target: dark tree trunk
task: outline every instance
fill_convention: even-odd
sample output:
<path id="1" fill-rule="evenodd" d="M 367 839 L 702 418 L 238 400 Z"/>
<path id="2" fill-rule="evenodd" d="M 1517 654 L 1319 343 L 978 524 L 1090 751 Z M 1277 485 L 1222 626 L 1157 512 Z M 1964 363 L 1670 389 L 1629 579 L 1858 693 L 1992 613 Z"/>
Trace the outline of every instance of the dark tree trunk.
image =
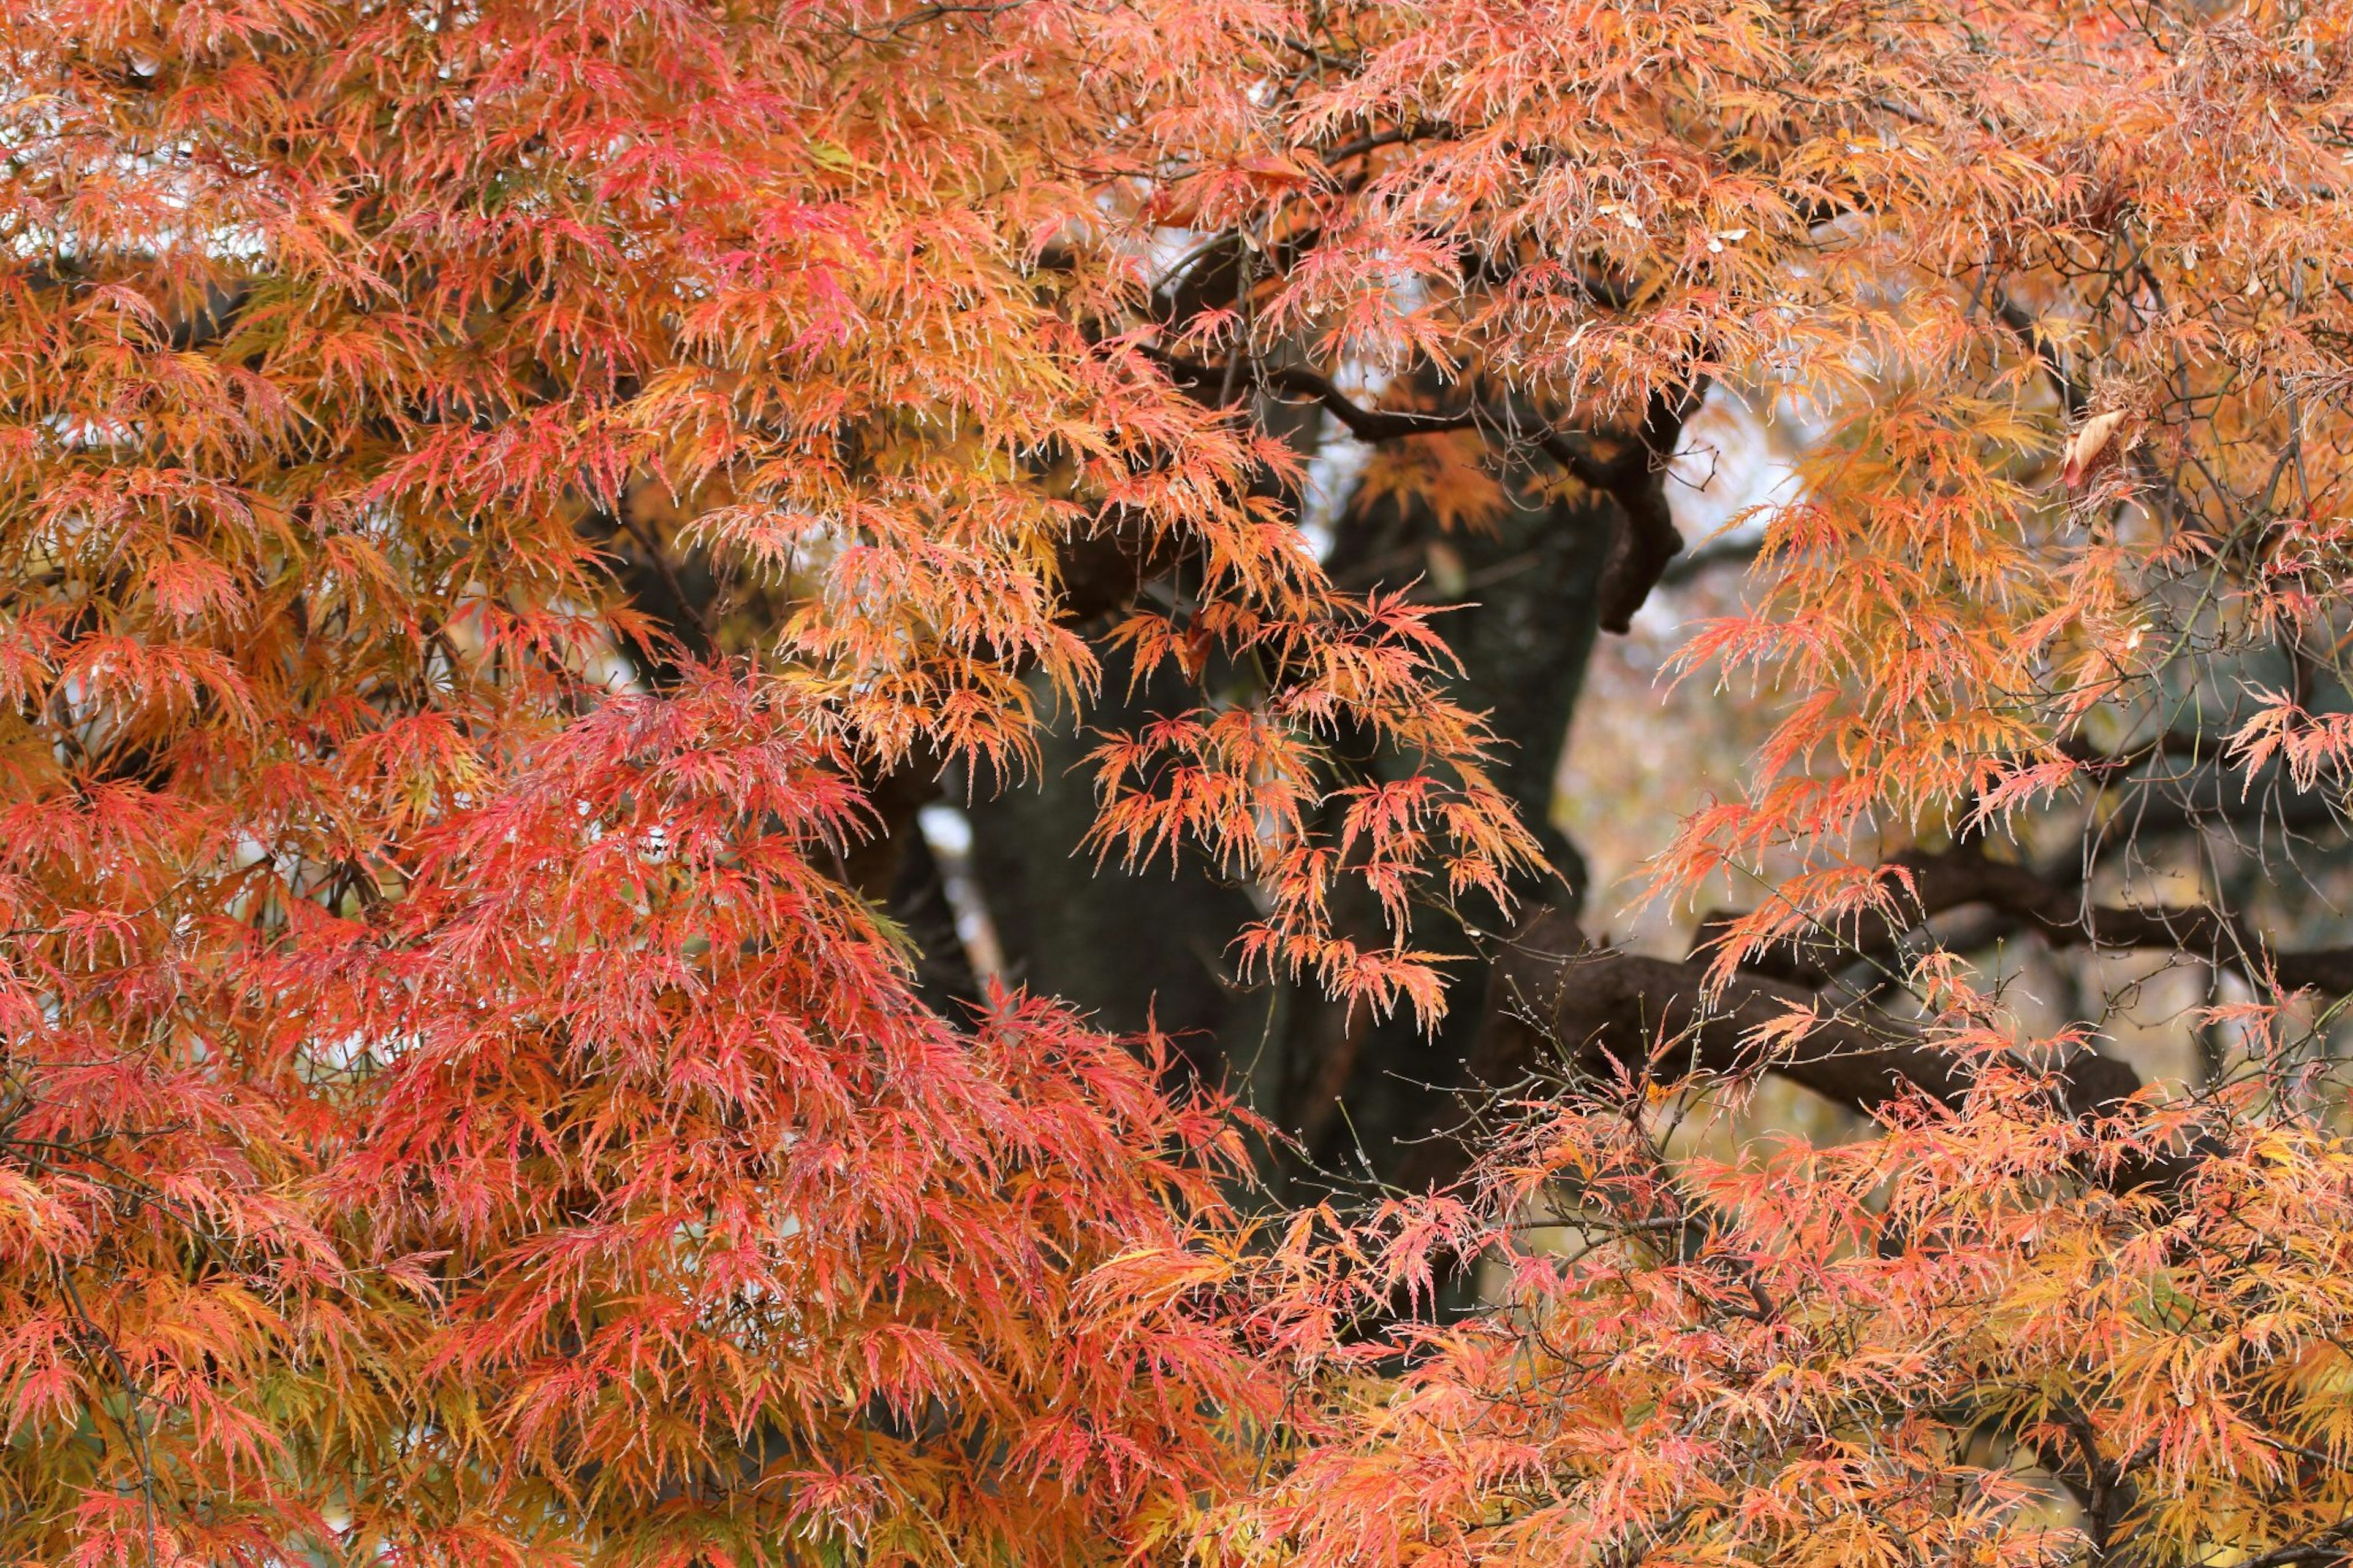
<path id="1" fill-rule="evenodd" d="M 1113 860 L 1099 866 L 1081 843 L 1095 807 L 1086 756 L 1095 742 L 1065 720 L 1047 738 L 1037 778 L 972 802 L 973 871 L 1005 954 L 1009 978 L 1039 992 L 1058 994 L 1090 1013 L 1099 1027 L 1130 1034 L 1154 1027 L 1173 1037 L 1184 1064 L 1213 1085 L 1249 1064 L 1250 1044 L 1266 1033 L 1272 987 L 1242 988 L 1235 980 L 1228 946 L 1255 912 L 1248 889 L 1219 881 L 1196 859 L 1130 872 Z M 1154 682 L 1127 701 L 1128 671 L 1121 659 L 1105 670 L 1103 700 L 1087 714 L 1089 729 L 1115 729 L 1192 703 L 1195 695 L 1173 682 Z"/>
<path id="2" fill-rule="evenodd" d="M 1434 1035 L 1425 1035 L 1409 1016 L 1374 1019 L 1311 994 L 1296 996 L 1284 1045 L 1288 1077 L 1281 1121 L 1298 1136 L 1311 1166 L 1343 1175 L 1411 1182 L 1430 1164 L 1423 1150 L 1456 1121 L 1465 1061 L 1477 1037 L 1487 973 L 1503 938 L 1537 904 L 1574 911 L 1585 883 L 1582 858 L 1550 819 L 1554 778 L 1599 623 L 1599 590 L 1614 519 L 1606 501 L 1540 500 L 1515 484 L 1511 504 L 1492 531 L 1442 533 L 1428 512 L 1385 504 L 1369 510 L 1343 535 L 1332 565 L 1352 588 L 1406 575 L 1395 564 L 1441 544 L 1460 563 L 1461 584 L 1427 584 L 1430 592 L 1461 605 L 1437 623 L 1463 667 L 1451 693 L 1464 706 L 1485 712 L 1500 742 L 1495 777 L 1538 834 L 1557 877 L 1527 879 L 1514 889 L 1522 908 L 1511 915 L 1482 900 L 1454 911 L 1427 910 L 1414 934 L 1416 947 L 1453 955 L 1451 1009 Z M 1369 907 L 1355 914 L 1367 933 L 1378 929 Z"/>
<path id="3" fill-rule="evenodd" d="M 1197 861 L 1140 874 L 1094 863 L 1080 846 L 1094 805 L 1082 760 L 1092 742 L 1065 725 L 1051 737 L 1039 778 L 972 804 L 973 868 L 1015 978 L 1087 1007 L 1103 1026 L 1135 1032 L 1150 1022 L 1178 1038 L 1190 1069 L 1240 1094 L 1301 1144 L 1280 1174 L 1296 1180 L 1317 1171 L 1390 1181 L 1413 1175 L 1420 1142 L 1452 1122 L 1495 941 L 1517 921 L 1491 907 L 1423 910 L 1415 944 L 1454 955 L 1453 1011 L 1432 1037 L 1407 1017 L 1352 1016 L 1304 985 L 1239 984 L 1229 943 L 1256 912 L 1249 889 L 1221 883 Z M 1584 869 L 1575 849 L 1549 821 L 1553 778 L 1599 623 L 1598 592 L 1613 522 L 1606 501 L 1539 500 L 1524 485 L 1493 531 L 1442 532 L 1428 512 L 1381 502 L 1350 518 L 1335 550 L 1332 569 L 1351 588 L 1431 576 L 1432 545 L 1450 582 L 1425 582 L 1428 596 L 1459 603 L 1439 624 L 1464 667 L 1453 695 L 1487 714 L 1501 742 L 1496 771 L 1561 874 L 1515 889 L 1524 900 L 1573 909 Z M 1126 669 L 1110 667 L 1090 725 L 1108 729 L 1198 702 L 1198 694 L 1175 682 L 1155 683 L 1126 700 Z M 1342 903 L 1336 913 L 1370 939 L 1379 931 L 1372 909 Z M 1395 759 L 1365 755 L 1360 764 L 1378 772 Z"/>

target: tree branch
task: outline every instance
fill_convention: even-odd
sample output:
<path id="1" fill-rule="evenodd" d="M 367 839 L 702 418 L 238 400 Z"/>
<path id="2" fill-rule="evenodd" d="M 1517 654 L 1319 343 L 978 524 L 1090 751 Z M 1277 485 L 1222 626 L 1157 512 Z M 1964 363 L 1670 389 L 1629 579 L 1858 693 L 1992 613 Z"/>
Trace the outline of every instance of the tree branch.
<path id="1" fill-rule="evenodd" d="M 1546 910 L 1524 928 L 1493 970 L 1474 1071 L 1482 1082 L 1500 1085 L 1525 1077 L 1556 1050 L 1592 1070 L 1613 1064 L 1676 1075 L 1693 1072 L 1728 1076 L 1760 1070 L 1776 1072 L 1838 1104 L 1869 1114 L 1915 1093 L 1949 1107 L 1959 1107 L 1978 1072 L 1973 1063 L 1936 1047 L 1904 1021 L 1863 1009 L 1832 1011 L 1818 993 L 1771 979 L 1738 975 L 1710 999 L 1704 963 L 1661 959 L 1591 947 L 1567 915 Z M 2120 1103 L 2142 1089 L 2142 1079 L 2127 1063 L 2084 1050 L 2056 1070 L 2053 1084 L 2068 1114 L 2082 1118 Z M 2172 1184 L 2195 1163 L 2185 1156 L 2147 1162 L 2109 1178 L 2119 1188 Z M 1758 1044 L 1794 1012 L 1816 1012 L 1819 1020 L 1787 1051 L 1767 1053 Z"/>
<path id="2" fill-rule="evenodd" d="M 1666 500 L 1665 471 L 1680 443 L 1683 426 L 1704 400 L 1706 385 L 1704 379 L 1677 392 L 1656 391 L 1649 398 L 1642 424 L 1634 439 L 1595 479 L 1577 472 L 1580 480 L 1610 495 L 1618 503 L 1625 520 L 1604 569 L 1600 590 L 1600 626 L 1622 634 L 1683 544 Z"/>
<path id="3" fill-rule="evenodd" d="M 2066 369 L 2062 347 L 2044 329 L 2040 320 L 2018 303 L 2005 290 L 1998 287 L 1992 292 L 1993 315 L 2028 347 L 2044 370 L 2059 397 L 2063 413 L 2071 424 L 2081 418 L 2088 403 L 2088 392 Z"/>
<path id="4" fill-rule="evenodd" d="M 2237 969 L 2256 985 L 2275 983 L 2284 990 L 2315 989 L 2336 994 L 2353 994 L 2353 948 L 2283 952 L 2226 913 L 2209 905 L 2118 907 L 2091 905 L 2081 888 L 2055 881 L 2027 866 L 1989 859 L 1970 845 L 1937 853 L 1909 853 L 1891 862 L 1907 875 L 1911 891 L 1899 897 L 1899 915 L 1867 917 L 1856 930 L 1751 955 L 1741 965 L 1749 973 L 1804 984 L 1823 984 L 1831 971 L 1855 963 L 1888 960 L 1899 953 L 1904 937 L 1929 918 L 1968 905 L 1989 906 L 2060 948 L 2084 946 L 2108 951 L 2178 951 Z M 1704 948 L 1721 940 L 1735 916 L 1716 913 L 1703 922 L 1696 944 Z"/>
<path id="5" fill-rule="evenodd" d="M 1641 425 L 1614 455 L 1603 458 L 1577 436 L 1550 426 L 1529 430 L 1510 408 L 1481 404 L 1442 414 L 1367 408 L 1347 397 L 1327 377 L 1305 366 L 1266 366 L 1248 358 L 1219 367 L 1154 354 L 1173 374 L 1195 385 L 1223 385 L 1229 381 L 1321 404 L 1356 437 L 1370 443 L 1472 428 L 1496 431 L 1509 439 L 1534 446 L 1580 483 L 1615 500 L 1621 521 L 1603 571 L 1599 596 L 1600 626 L 1621 634 L 1683 547 L 1665 494 L 1665 470 L 1680 442 L 1683 427 L 1704 397 L 1705 381 L 1676 392 L 1659 391 L 1649 398 Z"/>
<path id="6" fill-rule="evenodd" d="M 1397 127 L 1366 134 L 1323 151 L 1319 155 L 1325 165 L 1331 167 L 1388 146 L 1406 144 L 1419 141 L 1450 137 L 1457 134 L 1451 126 L 1440 121 L 1426 121 L 1412 127 Z"/>

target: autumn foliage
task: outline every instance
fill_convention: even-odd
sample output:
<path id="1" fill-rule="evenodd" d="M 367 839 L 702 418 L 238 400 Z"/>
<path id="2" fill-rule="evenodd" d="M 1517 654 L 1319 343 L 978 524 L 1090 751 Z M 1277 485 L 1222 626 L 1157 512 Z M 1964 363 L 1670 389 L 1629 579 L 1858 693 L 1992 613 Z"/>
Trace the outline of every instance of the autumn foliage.
<path id="1" fill-rule="evenodd" d="M 2214 827 L 2343 837 L 2353 267 L 2345 7 L 1221 0 L 1213 5 L 25 0 L 0 26 L 0 1559 L 28 1563 L 2337 1563 L 2353 1548 L 2353 1167 L 2330 1034 L 2353 974 L 2321 900 L 2231 899 Z M 1801 428 L 1792 486 L 1734 519 L 1746 586 L 1682 646 L 1680 671 L 1768 713 L 1770 738 L 1652 863 L 1654 897 L 1734 902 L 1676 959 L 1596 941 L 1502 701 L 1485 700 L 1448 600 L 1510 595 L 1571 525 L 1579 594 L 1512 624 L 1624 631 L 1683 553 L 1676 505 L 1708 416 Z M 1210 951 L 1305 1063 L 1244 1105 L 1250 1043 L 1122 1033 L 1009 975 L 941 989 L 897 889 L 935 780 L 977 808 L 1052 783 L 1073 744 L 1091 805 L 1065 845 L 1122 888 L 1183 872 L 1247 903 Z M 2005 942 L 2201 965 L 2197 1082 L 2137 1070 L 2097 1017 L 2034 1027 L 1999 955 Z M 1303 1184 L 1380 1029 L 1449 1039 L 1492 1089 L 1466 1126 L 1350 1192 Z M 1720 1136 L 1772 1079 L 1852 1112 L 1841 1136 Z M 1336 523 L 1310 505 L 1341 439 L 1370 453 Z M 1460 558 L 1512 526 L 1539 542 L 1474 577 Z"/>

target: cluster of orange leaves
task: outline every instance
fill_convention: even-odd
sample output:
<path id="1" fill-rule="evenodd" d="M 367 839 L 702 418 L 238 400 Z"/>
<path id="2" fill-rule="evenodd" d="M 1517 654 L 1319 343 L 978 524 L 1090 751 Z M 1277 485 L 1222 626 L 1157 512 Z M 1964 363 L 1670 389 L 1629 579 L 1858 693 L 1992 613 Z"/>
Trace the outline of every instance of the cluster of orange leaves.
<path id="1" fill-rule="evenodd" d="M 1620 1106 L 1534 1101 L 1464 1194 L 1391 1205 L 1354 1251 L 1370 1282 L 1412 1289 L 1434 1243 L 1498 1259 L 1490 1316 L 1403 1336 L 1413 1359 L 1403 1375 L 1335 1377 L 1318 1431 L 1289 1474 L 1232 1511 L 1230 1560 L 1342 1564 L 2055 1563 L 2115 1554 L 2138 1561 L 2325 1560 L 2343 1550 L 2353 1504 L 2352 1156 L 2340 1139 L 2229 1102 L 2192 1112 L 2145 1104 L 2088 1124 L 2055 1110 L 2042 1079 L 2004 1069 L 1989 1074 L 1963 1112 L 1915 1105 L 1875 1138 L 1821 1148 L 1793 1138 L 1749 1148 L 1739 1162 L 1662 1160 L 1653 1134 L 1681 1097 L 1637 1083 Z M 2203 1135 L 2213 1142 L 2185 1189 L 2118 1191 L 2114 1176 Z M 2070 1507 L 2046 1475 L 2086 1477 Z"/>

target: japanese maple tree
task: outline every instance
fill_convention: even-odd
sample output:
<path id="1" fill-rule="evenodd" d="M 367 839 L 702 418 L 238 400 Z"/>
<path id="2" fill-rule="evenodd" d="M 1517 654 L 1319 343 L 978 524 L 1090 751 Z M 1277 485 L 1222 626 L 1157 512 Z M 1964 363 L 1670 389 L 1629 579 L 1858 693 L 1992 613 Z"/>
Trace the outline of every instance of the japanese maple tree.
<path id="1" fill-rule="evenodd" d="M 2353 1541 L 2352 1188 L 2330 1041 L 2353 952 L 2328 946 L 2348 762 L 2346 413 L 2353 305 L 2342 6 L 1403 2 L 970 5 L 31 0 L 0 19 L 0 1552 L 35 1563 L 1853 1562 L 2334 1563 Z M 1581 858 L 1549 818 L 1554 767 L 1596 636 L 1728 560 L 1752 568 L 1680 659 L 1769 721 L 1770 737 L 1653 861 L 1655 897 L 1707 900 L 1686 958 L 1598 941 Z M 1792 427 L 1796 481 L 1687 556 L 1677 498 L 1703 490 L 1709 429 Z M 2189 1076 L 2137 1068 L 2084 952 L 2183 965 L 2206 989 L 2162 1022 L 2205 1054 Z M 1852 1113 L 1841 1139 L 1691 1137 L 1773 1079 Z M 2077 995 L 2051 1018 L 2017 981 L 2019 951 Z"/>

